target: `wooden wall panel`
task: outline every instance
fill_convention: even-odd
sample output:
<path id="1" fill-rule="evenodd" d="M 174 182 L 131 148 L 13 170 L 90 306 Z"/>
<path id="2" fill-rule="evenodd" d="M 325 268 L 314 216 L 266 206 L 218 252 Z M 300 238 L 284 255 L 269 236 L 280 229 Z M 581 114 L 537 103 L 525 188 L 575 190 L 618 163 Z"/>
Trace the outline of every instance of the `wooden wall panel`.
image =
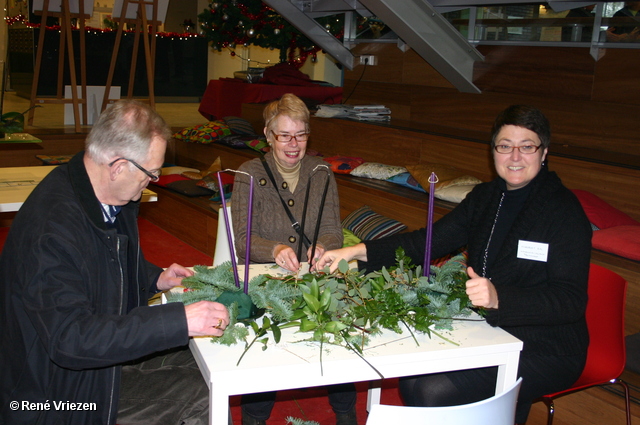
<path id="1" fill-rule="evenodd" d="M 404 55 L 402 51 L 393 45 L 378 43 L 373 44 L 359 44 L 352 49 L 352 52 L 356 57 L 354 69 L 350 71 L 345 69 L 345 79 L 368 81 L 385 81 L 389 83 L 403 84 L 403 69 Z M 359 64 L 359 55 L 376 55 L 379 64 L 373 66 L 367 65 L 366 67 Z"/>
<path id="2" fill-rule="evenodd" d="M 526 46 L 479 46 L 478 49 L 485 57 L 484 61 L 475 62 L 473 82 L 484 92 L 498 92 L 565 99 L 573 99 L 590 100 L 595 62 L 589 54 L 589 49 L 583 48 L 555 47 L 551 48 Z"/>
<path id="3" fill-rule="evenodd" d="M 624 106 L 616 108 L 620 116 L 630 114 L 635 117 L 637 123 L 640 116 L 640 111 L 637 107 L 640 103 L 640 52 L 636 49 L 605 49 L 603 55 L 595 65 L 595 77 L 593 91 L 593 101 L 610 102 L 615 104 L 636 105 L 629 107 Z"/>
<path id="4" fill-rule="evenodd" d="M 351 125 L 345 126 L 340 120 L 317 118 L 311 118 L 311 136 L 309 144 L 309 148 L 317 150 L 325 156 L 332 156 L 336 155 L 362 157 L 366 152 L 366 161 L 384 163 L 390 165 L 407 165 L 407 159 L 413 163 L 419 163 L 422 139 L 417 135 L 406 134 L 397 129 L 356 122 L 350 122 Z"/>
<path id="5" fill-rule="evenodd" d="M 459 93 L 456 89 L 444 87 L 441 76 L 411 50 L 403 54 L 394 44 L 373 48 L 368 45 L 358 45 L 354 50 L 373 54 L 377 52 L 384 56 L 379 69 L 366 73 L 356 87 L 360 73 L 357 66 L 353 71 L 345 71 L 345 93 L 351 93 L 348 104 L 383 103 L 391 109 L 393 118 L 441 126 L 451 127 L 452 135 L 458 130 L 476 131 L 485 141 L 496 114 L 509 105 L 517 103 L 531 104 L 542 109 L 551 121 L 554 143 L 580 150 L 591 149 L 594 158 L 611 153 L 626 155 L 626 165 L 640 166 L 640 153 L 637 147 L 637 127 L 639 112 L 629 105 L 640 105 L 640 86 L 637 82 L 640 69 L 640 56 L 637 49 L 608 49 L 597 63 L 586 48 L 481 46 L 479 50 L 487 56 L 485 62 L 476 62 L 475 83 L 484 91 L 480 94 Z M 400 83 L 396 75 L 401 72 Z M 392 63 L 387 63 L 387 54 Z"/>

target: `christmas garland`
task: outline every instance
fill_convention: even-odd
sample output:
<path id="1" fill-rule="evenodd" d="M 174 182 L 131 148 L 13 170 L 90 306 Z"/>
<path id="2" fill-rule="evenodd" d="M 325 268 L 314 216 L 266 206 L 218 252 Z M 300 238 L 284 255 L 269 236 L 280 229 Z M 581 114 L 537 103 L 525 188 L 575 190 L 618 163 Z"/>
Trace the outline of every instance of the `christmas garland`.
<path id="1" fill-rule="evenodd" d="M 470 316 L 472 306 L 465 291 L 467 277 L 464 254 L 455 256 L 439 267 L 431 265 L 431 276 L 422 276 L 422 266 L 413 266 L 400 247 L 396 253 L 397 266 L 366 274 L 350 267 L 345 261 L 340 262 L 337 272 L 310 273 L 301 276 L 261 274 L 249 280 L 247 293 L 254 305 L 264 313 L 260 325 L 255 317 L 246 319 L 246 307 L 235 301 L 229 302 L 228 294 L 244 293 L 235 284 L 230 262 L 214 267 L 196 266 L 194 276 L 183 279 L 184 292 L 167 294 L 168 302 L 180 302 L 187 304 L 203 300 L 220 301 L 229 308 L 230 323 L 222 337 L 212 338 L 212 342 L 228 345 L 244 342 L 246 346 L 245 352 L 257 341 L 263 342 L 265 350 L 270 334 L 279 343 L 282 328 L 293 327 L 310 335 L 307 340 L 343 346 L 361 355 L 364 346 L 384 329 L 399 333 L 405 328 L 412 333 L 434 334 L 452 343 L 435 329 L 451 329 L 453 319 Z M 249 327 L 253 332 L 253 339 L 248 343 Z"/>

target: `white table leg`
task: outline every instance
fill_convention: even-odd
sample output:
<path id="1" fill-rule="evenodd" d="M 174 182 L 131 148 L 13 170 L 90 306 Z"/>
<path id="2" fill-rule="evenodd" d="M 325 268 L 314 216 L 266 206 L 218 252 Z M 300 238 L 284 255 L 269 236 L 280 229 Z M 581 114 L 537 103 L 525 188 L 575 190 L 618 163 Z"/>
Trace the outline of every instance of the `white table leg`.
<path id="1" fill-rule="evenodd" d="M 372 381 L 369 388 L 368 392 L 367 405 L 367 411 L 371 411 L 371 406 L 375 404 L 380 404 L 381 396 L 381 381 Z"/>
<path id="2" fill-rule="evenodd" d="M 210 389 L 209 406 L 209 425 L 228 425 L 230 412 L 229 405 L 229 395 L 210 390 L 213 388 L 213 383 Z"/>
<path id="3" fill-rule="evenodd" d="M 520 352 L 511 352 L 507 354 L 507 359 L 506 364 L 498 365 L 498 372 L 496 384 L 496 394 L 500 394 L 516 382 L 517 378 L 517 373 L 519 362 Z"/>

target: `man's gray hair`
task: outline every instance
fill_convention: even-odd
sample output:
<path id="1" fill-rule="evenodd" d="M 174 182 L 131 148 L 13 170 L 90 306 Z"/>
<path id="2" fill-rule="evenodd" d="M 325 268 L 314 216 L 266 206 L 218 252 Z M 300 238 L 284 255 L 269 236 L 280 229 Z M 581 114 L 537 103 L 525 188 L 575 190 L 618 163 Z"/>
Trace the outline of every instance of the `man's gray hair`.
<path id="1" fill-rule="evenodd" d="M 134 100 L 119 100 L 104 111 L 92 128 L 86 139 L 85 148 L 90 158 L 98 164 L 105 164 L 114 156 L 123 157 L 137 161 L 144 161 L 148 154 L 151 141 L 157 137 L 168 141 L 172 134 L 170 129 L 162 117 L 147 105 Z"/>

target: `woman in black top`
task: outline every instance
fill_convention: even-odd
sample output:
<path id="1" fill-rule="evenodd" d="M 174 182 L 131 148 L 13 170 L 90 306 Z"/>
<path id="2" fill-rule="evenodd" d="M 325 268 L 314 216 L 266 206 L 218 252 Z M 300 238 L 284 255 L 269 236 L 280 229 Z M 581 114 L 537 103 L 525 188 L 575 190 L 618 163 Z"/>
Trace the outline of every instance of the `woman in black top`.
<path id="1" fill-rule="evenodd" d="M 432 239 L 432 258 L 438 258 L 465 246 L 468 251 L 468 270 L 467 293 L 475 306 L 487 308 L 486 321 L 493 326 L 499 326 L 524 342 L 517 374 L 523 378 L 516 415 L 516 423 L 525 423 L 532 401 L 543 395 L 566 389 L 576 381 L 584 367 L 588 342 L 585 314 L 592 230 L 579 201 L 561 182 L 557 175 L 547 169 L 546 159 L 550 142 L 550 129 L 547 119 L 537 108 L 515 104 L 502 112 L 494 123 L 491 146 L 498 178 L 488 183 L 479 184 L 455 209 L 434 224 Z M 406 404 L 417 406 L 439 406 L 465 404 L 491 397 L 495 389 L 497 367 L 411 377 L 401 380 L 400 388 Z M 426 232 L 422 229 L 325 253 L 317 265 L 318 269 L 328 266 L 334 270 L 341 259 L 358 259 L 360 268 L 375 270 L 394 264 L 396 247 L 402 246 L 413 261 L 419 264 L 424 260 Z"/>

